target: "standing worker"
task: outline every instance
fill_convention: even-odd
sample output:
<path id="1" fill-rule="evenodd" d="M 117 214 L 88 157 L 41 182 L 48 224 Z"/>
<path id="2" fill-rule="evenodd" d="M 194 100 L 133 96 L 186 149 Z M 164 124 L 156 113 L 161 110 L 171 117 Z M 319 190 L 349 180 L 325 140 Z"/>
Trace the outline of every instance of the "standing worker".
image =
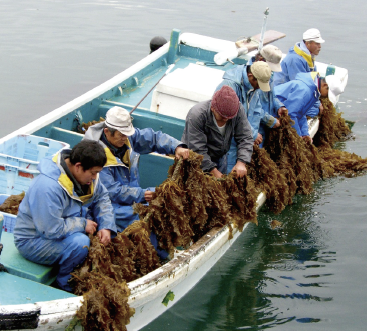
<path id="1" fill-rule="evenodd" d="M 326 41 L 322 39 L 319 29 L 312 28 L 303 33 L 303 41 L 296 43 L 294 47 L 291 47 L 288 53 L 281 63 L 282 72 L 276 72 L 274 76 L 274 84 L 277 86 L 288 82 L 295 79 L 298 73 L 317 72 L 317 69 L 315 63 L 315 58 L 319 53 L 321 49 L 321 44 Z M 308 110 L 306 115 L 312 117 L 317 116 L 321 112 L 322 114 L 323 107 L 318 99 L 313 106 Z"/>

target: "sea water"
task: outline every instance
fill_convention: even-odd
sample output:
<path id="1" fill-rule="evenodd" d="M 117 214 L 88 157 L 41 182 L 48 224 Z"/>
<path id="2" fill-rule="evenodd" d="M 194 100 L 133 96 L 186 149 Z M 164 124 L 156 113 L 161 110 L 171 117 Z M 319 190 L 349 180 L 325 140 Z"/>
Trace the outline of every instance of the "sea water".
<path id="1" fill-rule="evenodd" d="M 317 60 L 349 69 L 349 80 L 345 93 L 341 95 L 339 104 L 344 118 L 355 122 L 353 129 L 355 139 L 342 144 L 342 149 L 367 158 L 367 153 L 366 22 L 367 3 L 363 1 L 321 0 L 235 1 L 182 1 L 152 0 L 140 1 L 110 0 L 71 1 L 61 0 L 1 0 L 0 5 L 0 133 L 1 137 L 23 126 L 109 79 L 149 53 L 149 40 L 155 36 L 164 36 L 168 41 L 173 28 L 232 41 L 260 33 L 264 20 L 264 9 L 269 6 L 270 12 L 267 21 L 267 29 L 285 32 L 287 37 L 274 43 L 285 52 L 302 38 L 302 33 L 309 28 L 318 28 L 325 40 Z M 307 196 L 296 196 L 294 203 L 278 215 L 262 211 L 259 215 L 259 226 L 251 225 L 235 244 L 190 293 L 143 330 L 261 330 L 269 328 L 280 330 L 365 330 L 367 263 L 367 175 L 354 178 L 338 177 L 317 182 L 313 193 Z M 282 227 L 273 229 L 270 224 L 273 219 L 282 223 Z"/>

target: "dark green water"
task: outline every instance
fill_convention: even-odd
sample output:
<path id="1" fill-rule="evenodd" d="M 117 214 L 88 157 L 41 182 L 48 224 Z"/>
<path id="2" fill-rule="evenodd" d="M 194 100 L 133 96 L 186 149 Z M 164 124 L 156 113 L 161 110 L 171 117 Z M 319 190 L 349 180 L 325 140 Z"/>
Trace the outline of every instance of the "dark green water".
<path id="1" fill-rule="evenodd" d="M 349 69 L 348 86 L 340 98 L 340 108 L 345 118 L 356 122 L 353 129 L 356 139 L 340 145 L 342 149 L 367 158 L 367 106 L 366 21 L 367 3 L 362 0 L 345 1 L 331 0 L 228 1 L 192 1 L 178 2 L 163 0 L 131 1 L 123 0 L 59 1 L 39 0 L 1 0 L 0 5 L 0 136 L 2 137 L 86 92 L 125 69 L 149 53 L 149 41 L 153 36 L 160 35 L 168 39 L 173 28 L 228 40 L 260 33 L 265 6 L 271 9 L 266 28 L 284 32 L 288 36 L 275 44 L 285 52 L 300 39 L 303 32 L 312 27 L 318 28 L 325 40 L 317 60 Z M 367 176 L 348 179 L 340 177 L 316 183 L 314 194 L 298 197 L 280 216 L 261 211 L 259 217 L 259 226 L 250 225 L 234 245 L 188 295 L 143 330 L 262 330 L 270 328 L 281 330 L 366 330 L 367 260 Z M 272 230 L 270 222 L 275 219 L 283 223 L 282 228 Z"/>

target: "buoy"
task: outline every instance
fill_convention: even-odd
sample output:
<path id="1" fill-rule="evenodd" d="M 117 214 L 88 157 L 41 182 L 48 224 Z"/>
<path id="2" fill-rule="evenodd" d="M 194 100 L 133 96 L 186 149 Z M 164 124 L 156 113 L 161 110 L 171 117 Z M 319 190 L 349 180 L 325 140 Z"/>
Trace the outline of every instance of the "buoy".
<path id="1" fill-rule="evenodd" d="M 155 51 L 161 47 L 165 44 L 167 43 L 167 41 L 164 37 L 160 36 L 155 36 L 157 37 L 152 38 L 150 42 L 150 47 L 151 53 Z"/>

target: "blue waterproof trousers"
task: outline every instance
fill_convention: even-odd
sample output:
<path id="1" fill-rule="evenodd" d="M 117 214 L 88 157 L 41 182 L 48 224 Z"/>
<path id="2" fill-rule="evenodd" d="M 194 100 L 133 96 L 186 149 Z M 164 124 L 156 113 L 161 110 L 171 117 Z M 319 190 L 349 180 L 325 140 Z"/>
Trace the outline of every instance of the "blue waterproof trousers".
<path id="1" fill-rule="evenodd" d="M 72 234 L 61 240 L 51 240 L 40 237 L 33 239 L 25 239 L 20 242 L 17 247 L 23 257 L 31 261 L 39 264 L 50 265 L 59 264 L 59 271 L 56 280 L 61 289 L 71 292 L 72 289 L 68 283 L 68 281 L 71 277 L 70 273 L 80 264 L 83 263 L 88 253 L 88 249 L 90 245 L 90 241 L 87 235 L 83 233 L 78 232 Z"/>

